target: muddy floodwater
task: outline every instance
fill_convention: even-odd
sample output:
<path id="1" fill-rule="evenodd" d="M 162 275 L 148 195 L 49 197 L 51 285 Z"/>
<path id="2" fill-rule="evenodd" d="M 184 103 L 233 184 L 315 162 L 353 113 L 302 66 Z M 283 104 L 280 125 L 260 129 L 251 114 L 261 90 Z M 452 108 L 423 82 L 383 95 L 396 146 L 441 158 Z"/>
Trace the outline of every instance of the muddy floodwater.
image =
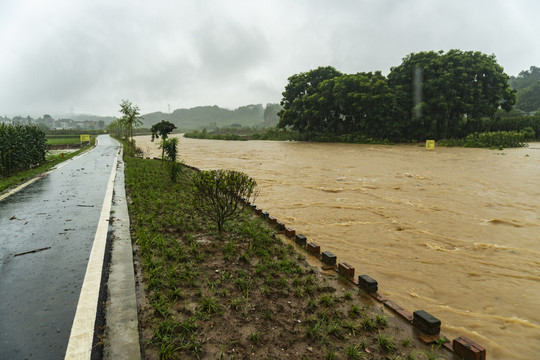
<path id="1" fill-rule="evenodd" d="M 458 336 L 467 336 L 487 349 L 489 359 L 534 359 L 540 355 L 540 143 L 532 143 L 526 148 L 498 150 L 453 148 L 438 148 L 432 152 L 415 145 L 376 146 L 370 145 L 259 141 L 239 142 L 190 139 L 180 138 L 179 154 L 185 163 L 204 169 L 232 169 L 245 172 L 256 180 L 261 190 L 256 204 L 317 244 L 337 255 L 338 261 L 352 264 L 358 274 L 368 274 L 379 282 L 379 291 L 410 311 L 423 309 L 442 320 L 442 334 L 452 339 Z M 161 156 L 157 146 L 147 137 L 136 137 L 137 145 L 150 156 Z"/>

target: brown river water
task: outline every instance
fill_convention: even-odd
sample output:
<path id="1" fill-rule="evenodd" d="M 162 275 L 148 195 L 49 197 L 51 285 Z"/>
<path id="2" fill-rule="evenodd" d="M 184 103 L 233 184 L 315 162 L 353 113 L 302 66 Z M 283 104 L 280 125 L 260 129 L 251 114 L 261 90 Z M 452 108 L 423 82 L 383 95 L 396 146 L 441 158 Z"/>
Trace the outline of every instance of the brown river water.
<path id="1" fill-rule="evenodd" d="M 486 348 L 489 359 L 540 359 L 540 143 L 532 143 L 526 148 L 498 150 L 455 148 L 436 148 L 434 152 L 415 145 L 396 145 L 392 146 L 261 141 L 240 142 L 190 139 L 180 137 L 179 149 L 182 162 L 203 169 L 232 169 L 245 172 L 256 180 L 261 190 L 257 205 L 312 241 L 335 254 L 340 262 L 346 262 L 356 268 L 356 274 L 367 274 L 378 281 L 380 292 L 411 312 L 422 309 L 442 320 L 442 333 L 451 339 L 460 336 L 468 337 Z M 136 137 L 137 145 L 149 156 L 160 156 L 160 151 L 148 136 Z"/>

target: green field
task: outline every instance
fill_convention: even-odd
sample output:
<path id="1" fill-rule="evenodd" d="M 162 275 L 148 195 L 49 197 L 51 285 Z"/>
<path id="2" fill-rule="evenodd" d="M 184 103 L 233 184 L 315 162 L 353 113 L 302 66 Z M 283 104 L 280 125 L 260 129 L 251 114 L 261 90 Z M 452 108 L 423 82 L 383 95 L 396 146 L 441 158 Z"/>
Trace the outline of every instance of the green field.
<path id="1" fill-rule="evenodd" d="M 47 135 L 46 137 L 47 141 L 47 145 L 66 145 L 79 144 L 80 142 L 80 135 Z"/>

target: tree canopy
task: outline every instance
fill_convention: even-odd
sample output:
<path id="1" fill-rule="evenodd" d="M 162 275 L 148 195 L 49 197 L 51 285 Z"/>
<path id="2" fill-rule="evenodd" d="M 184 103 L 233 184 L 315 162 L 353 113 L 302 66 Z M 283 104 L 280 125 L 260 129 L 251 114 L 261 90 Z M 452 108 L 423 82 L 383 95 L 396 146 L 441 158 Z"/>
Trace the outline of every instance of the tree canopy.
<path id="1" fill-rule="evenodd" d="M 532 112 L 540 110 L 540 68 L 532 65 L 529 70 L 525 70 L 520 72 L 517 77 L 510 77 L 510 85 L 518 91 L 517 96 L 516 108 L 526 112 Z"/>
<path id="2" fill-rule="evenodd" d="M 418 140 L 460 136 L 464 128 L 484 117 L 493 117 L 498 108 L 509 110 L 516 101 L 515 91 L 508 86 L 509 78 L 497 63 L 494 55 L 487 55 L 479 52 L 451 50 L 446 53 L 430 51 L 408 54 L 400 65 L 392 68 L 387 78 L 379 72 L 344 74 L 329 66 L 290 76 L 281 103 L 283 109 L 277 114 L 281 117 L 277 127 L 295 129 L 307 140 L 319 134 L 330 134 L 334 135 L 357 134 L 366 137 L 394 140 Z"/>
<path id="3" fill-rule="evenodd" d="M 460 127 L 467 125 L 460 123 L 478 120 L 484 117 L 492 117 L 499 107 L 509 111 L 515 102 L 515 92 L 509 86 L 508 81 L 509 77 L 497 63 L 494 55 L 486 55 L 480 52 L 451 50 L 446 53 L 429 51 L 411 54 L 404 58 L 402 64 L 392 68 L 388 77 L 390 86 L 395 90 L 398 103 L 399 110 L 406 126 L 416 133 L 408 134 L 418 139 L 427 137 L 436 139 L 459 136 Z"/>
<path id="4" fill-rule="evenodd" d="M 152 143 L 157 137 L 157 139 L 161 138 L 162 140 L 166 140 L 169 134 L 175 129 L 176 129 L 176 126 L 170 122 L 165 120 L 162 120 L 162 121 L 153 125 L 152 124 L 151 131 L 152 135 L 151 139 Z"/>
<path id="5" fill-rule="evenodd" d="M 519 91 L 520 90 L 528 87 L 539 81 L 540 81 L 540 68 L 535 66 L 531 66 L 529 70 L 524 70 L 519 73 L 518 76 L 511 76 L 509 82 L 511 87 Z"/>
<path id="6" fill-rule="evenodd" d="M 516 108 L 526 112 L 534 112 L 540 109 L 540 80 L 531 85 L 520 90 L 517 96 Z"/>

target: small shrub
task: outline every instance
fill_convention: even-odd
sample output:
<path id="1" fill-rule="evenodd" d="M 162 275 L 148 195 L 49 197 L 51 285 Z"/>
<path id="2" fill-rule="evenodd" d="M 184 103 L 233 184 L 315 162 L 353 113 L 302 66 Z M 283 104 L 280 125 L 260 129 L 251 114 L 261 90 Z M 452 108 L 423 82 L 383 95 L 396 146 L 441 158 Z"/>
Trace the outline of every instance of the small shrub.
<path id="1" fill-rule="evenodd" d="M 325 354 L 324 360 L 334 360 L 336 357 L 336 350 L 334 349 L 329 349 Z"/>
<path id="2" fill-rule="evenodd" d="M 526 141 L 534 141 L 536 138 L 536 133 L 532 127 L 527 127 L 520 131 L 522 135 L 523 134 L 525 142 Z"/>
<path id="3" fill-rule="evenodd" d="M 220 303 L 217 301 L 212 297 L 205 297 L 203 296 L 200 303 L 201 310 L 211 315 L 216 314 L 220 314 L 224 311 L 222 311 Z"/>
<path id="4" fill-rule="evenodd" d="M 260 343 L 261 339 L 261 333 L 259 332 L 255 332 L 251 334 L 250 333 L 250 338 L 253 343 L 256 344 Z"/>
<path id="5" fill-rule="evenodd" d="M 379 331 L 378 338 L 378 342 L 381 349 L 387 352 L 391 352 L 396 351 L 397 347 L 390 336 L 386 335 L 382 335 Z"/>
<path id="6" fill-rule="evenodd" d="M 370 317 L 366 316 L 365 316 L 362 321 L 362 327 L 366 330 L 371 331 L 375 330 L 376 326 L 376 325 L 374 322 Z"/>
<path id="7" fill-rule="evenodd" d="M 322 297 L 321 295 L 320 302 L 321 304 L 327 307 L 329 307 L 333 305 L 335 301 L 335 297 L 331 295 L 323 295 Z"/>
<path id="8" fill-rule="evenodd" d="M 346 348 L 346 354 L 349 359 L 355 359 L 353 360 L 360 359 L 362 356 L 362 350 L 360 346 L 356 345 L 352 345 Z"/>
<path id="9" fill-rule="evenodd" d="M 355 318 L 360 316 L 362 313 L 362 308 L 360 303 L 355 304 L 351 305 L 351 307 L 349 311 L 349 315 L 351 318 Z"/>
<path id="10" fill-rule="evenodd" d="M 388 323 L 387 319 L 384 315 L 378 314 L 376 316 L 376 320 L 375 320 L 378 325 L 382 326 L 386 326 Z"/>
<path id="11" fill-rule="evenodd" d="M 194 209 L 210 219 L 217 225 L 219 234 L 222 234 L 225 222 L 237 216 L 243 208 L 244 199 L 253 202 L 258 193 L 256 181 L 244 173 L 230 170 L 210 170 L 195 173 L 192 179 L 193 183 L 193 194 L 192 201 Z"/>

